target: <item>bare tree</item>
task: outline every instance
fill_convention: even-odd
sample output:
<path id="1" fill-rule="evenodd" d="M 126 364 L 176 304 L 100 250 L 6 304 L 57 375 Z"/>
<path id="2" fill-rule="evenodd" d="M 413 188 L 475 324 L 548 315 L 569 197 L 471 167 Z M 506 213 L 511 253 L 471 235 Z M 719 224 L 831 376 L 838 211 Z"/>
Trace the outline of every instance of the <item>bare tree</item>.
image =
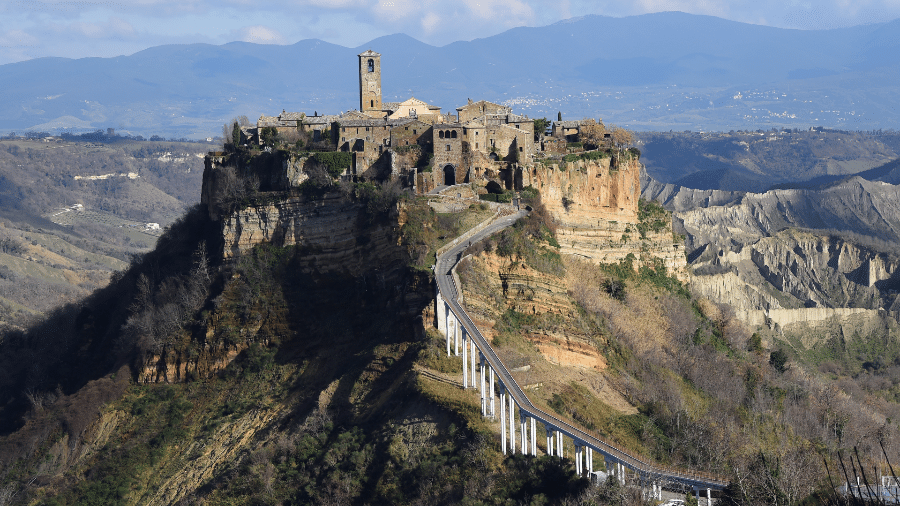
<path id="1" fill-rule="evenodd" d="M 579 131 L 579 139 L 582 143 L 591 145 L 598 148 L 604 141 L 604 134 L 608 132 L 602 121 L 596 122 L 592 119 L 587 119 L 583 121 Z"/>
<path id="2" fill-rule="evenodd" d="M 634 137 L 632 131 L 612 125 L 610 126 L 612 142 L 617 149 L 622 149 L 634 143 Z"/>

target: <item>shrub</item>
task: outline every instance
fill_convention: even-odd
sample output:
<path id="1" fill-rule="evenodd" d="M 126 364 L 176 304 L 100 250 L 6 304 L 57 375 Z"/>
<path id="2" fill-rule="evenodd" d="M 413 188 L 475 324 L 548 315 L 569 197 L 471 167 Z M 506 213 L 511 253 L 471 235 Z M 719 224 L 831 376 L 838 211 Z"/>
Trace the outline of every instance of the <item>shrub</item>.
<path id="1" fill-rule="evenodd" d="M 788 357 L 786 353 L 783 350 L 779 349 L 771 352 L 769 361 L 770 365 L 779 372 L 784 372 L 786 368 Z"/>
<path id="2" fill-rule="evenodd" d="M 338 177 L 351 167 L 352 159 L 351 153 L 347 152 L 316 152 L 311 158 L 320 165 L 324 166 L 331 177 L 336 178 Z"/>

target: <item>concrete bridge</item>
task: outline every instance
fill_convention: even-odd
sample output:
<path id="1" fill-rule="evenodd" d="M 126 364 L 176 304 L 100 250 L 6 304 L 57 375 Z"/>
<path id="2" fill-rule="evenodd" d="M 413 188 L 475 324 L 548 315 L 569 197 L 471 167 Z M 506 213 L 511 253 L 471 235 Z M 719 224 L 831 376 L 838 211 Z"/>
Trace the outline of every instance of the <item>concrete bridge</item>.
<path id="1" fill-rule="evenodd" d="M 438 251 L 435 268 L 437 285 L 436 308 L 439 329 L 446 337 L 448 356 L 461 356 L 463 363 L 463 388 L 476 390 L 480 393 L 482 416 L 495 418 L 499 416 L 501 427 L 501 447 L 504 454 L 514 454 L 517 450 L 524 455 L 537 455 L 537 441 L 539 437 L 546 437 L 546 454 L 564 457 L 564 438 L 571 439 L 575 448 L 574 460 L 577 473 L 587 477 L 593 474 L 594 452 L 603 459 L 607 472 L 624 484 L 629 477 L 647 491 L 648 498 L 661 499 L 662 489 L 693 490 L 699 500 L 701 491 L 705 492 L 707 504 L 711 504 L 711 491 L 721 491 L 728 483 L 727 479 L 706 473 L 662 467 L 637 457 L 565 421 L 534 406 L 463 308 L 459 301 L 459 291 L 453 270 L 467 246 L 508 226 L 524 215 L 524 211 L 504 217 L 497 215 L 476 227 Z"/>

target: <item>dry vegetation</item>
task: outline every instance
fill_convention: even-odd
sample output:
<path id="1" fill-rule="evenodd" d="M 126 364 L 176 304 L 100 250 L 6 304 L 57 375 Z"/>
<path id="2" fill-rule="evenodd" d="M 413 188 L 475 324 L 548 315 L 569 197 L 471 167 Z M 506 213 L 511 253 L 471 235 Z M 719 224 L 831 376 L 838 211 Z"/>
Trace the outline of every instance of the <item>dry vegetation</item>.
<path id="1" fill-rule="evenodd" d="M 830 343 L 831 351 L 819 355 L 803 350 L 786 354 L 779 348 L 764 349 L 761 337 L 744 327 L 729 306 L 692 298 L 678 282 L 664 275 L 659 265 L 633 269 L 629 263 L 601 266 L 567 258 L 563 277 L 569 293 L 554 296 L 567 298 L 576 311 L 562 318 L 557 312 L 518 313 L 514 309 L 522 304 L 518 293 L 498 293 L 500 272 L 489 241 L 477 256 L 459 267 L 468 305 L 483 313 L 478 318 L 509 365 L 530 364 L 529 372 L 517 373 L 522 384 L 540 384 L 531 394 L 532 399 L 591 430 L 662 463 L 725 474 L 733 480 L 727 499 L 739 504 L 792 504 L 827 486 L 823 458 L 835 472 L 836 454 L 857 448 L 868 467 L 884 463 L 879 443 L 884 443 L 891 458 L 900 455 L 896 370 L 897 332 Z M 556 343 L 588 343 L 609 365 L 604 371 L 553 365 L 537 349 L 548 335 L 556 335 Z M 637 414 L 614 401 L 617 396 L 637 408 Z M 547 285 L 534 275 L 534 287 Z"/>
<path id="2" fill-rule="evenodd" d="M 48 142 L 4 139 L 0 144 L 0 322 L 21 327 L 34 315 L 44 314 L 52 308 L 82 298 L 108 282 L 114 271 L 124 269 L 133 256 L 147 252 L 155 243 L 157 237 L 143 233 L 136 226 L 151 222 L 168 225 L 199 198 L 203 164 L 198 156 L 209 146 L 184 143 L 130 141 L 103 145 L 79 142 Z M 129 173 L 139 173 L 137 180 L 115 176 L 105 180 L 74 180 L 75 176 Z M 78 202 L 88 211 L 65 213 L 64 225 L 54 224 L 52 215 Z"/>

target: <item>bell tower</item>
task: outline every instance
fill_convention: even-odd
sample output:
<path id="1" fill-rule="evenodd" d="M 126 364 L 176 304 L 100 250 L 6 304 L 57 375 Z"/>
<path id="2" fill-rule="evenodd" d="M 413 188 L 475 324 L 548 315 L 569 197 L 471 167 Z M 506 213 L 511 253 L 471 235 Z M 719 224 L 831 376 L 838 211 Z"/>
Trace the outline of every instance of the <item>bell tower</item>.
<path id="1" fill-rule="evenodd" d="M 360 91 L 360 112 L 366 112 L 373 111 L 382 112 L 381 80 L 380 54 L 371 50 L 367 50 L 359 55 Z"/>

